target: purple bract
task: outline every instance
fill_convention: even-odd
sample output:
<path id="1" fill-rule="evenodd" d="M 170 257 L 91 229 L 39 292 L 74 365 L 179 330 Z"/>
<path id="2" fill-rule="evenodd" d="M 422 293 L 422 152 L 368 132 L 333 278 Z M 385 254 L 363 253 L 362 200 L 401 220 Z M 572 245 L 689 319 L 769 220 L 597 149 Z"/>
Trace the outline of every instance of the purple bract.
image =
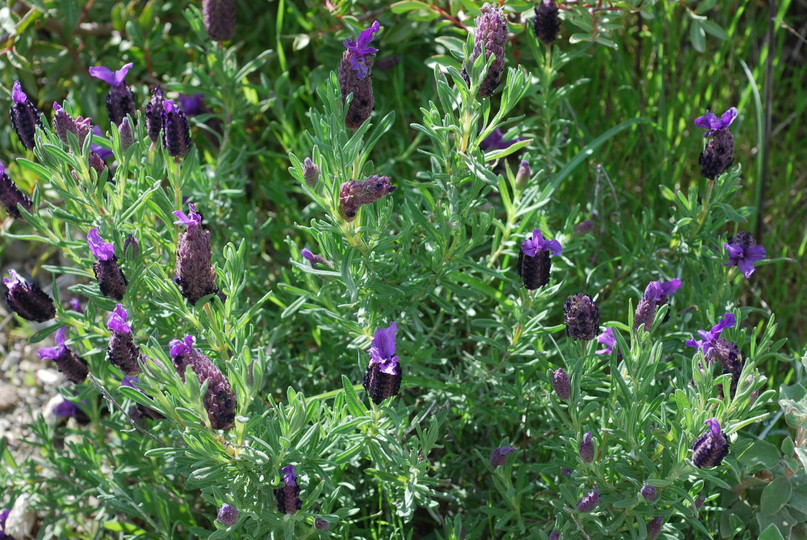
<path id="1" fill-rule="evenodd" d="M 533 258 L 539 251 L 549 251 L 551 255 L 558 255 L 562 253 L 562 248 L 560 244 L 557 240 L 545 240 L 540 229 L 534 229 L 531 238 L 527 240 L 522 244 L 521 249 L 524 254 Z"/>
<path id="2" fill-rule="evenodd" d="M 704 136 L 708 137 L 715 132 L 727 130 L 736 118 L 738 113 L 737 109 L 735 107 L 731 107 L 719 118 L 714 114 L 707 110 L 705 115 L 697 118 L 694 122 L 696 126 L 707 130 Z"/>
<path id="3" fill-rule="evenodd" d="M 349 60 L 351 67 L 356 73 L 359 80 L 363 79 L 368 75 L 370 67 L 367 62 L 367 57 L 374 57 L 378 50 L 368 45 L 373 41 L 375 35 L 380 31 L 380 24 L 376 20 L 371 26 L 364 30 L 356 41 L 350 40 L 346 40 L 342 43 L 351 54 Z"/>
<path id="4" fill-rule="evenodd" d="M 108 328 L 114 332 L 123 333 L 130 333 L 131 329 L 127 322 L 128 314 L 121 304 L 117 304 L 108 322 Z"/>
<path id="5" fill-rule="evenodd" d="M 87 235 L 87 242 L 91 251 L 95 257 L 102 261 L 107 261 L 113 259 L 115 255 L 115 249 L 113 244 L 105 242 L 103 238 L 100 235 L 97 228 L 92 228 Z"/>
<path id="6" fill-rule="evenodd" d="M 396 354 L 396 346 L 395 337 L 397 330 L 396 322 L 392 322 L 388 328 L 378 328 L 371 343 L 371 347 L 368 351 L 371 357 L 369 365 L 378 364 L 380 372 L 396 376 L 399 372 L 399 358 Z"/>
<path id="7" fill-rule="evenodd" d="M 691 339 L 686 341 L 687 346 L 702 350 L 707 357 L 714 347 L 722 331 L 727 328 L 733 328 L 736 324 L 736 317 L 731 313 L 726 313 L 720 321 L 708 331 L 702 330 L 698 330 L 698 334 L 704 339 L 698 340 Z"/>
<path id="8" fill-rule="evenodd" d="M 126 64 L 120 69 L 114 72 L 105 66 L 95 66 L 89 68 L 89 74 L 94 77 L 104 81 L 112 86 L 118 86 L 124 84 L 126 75 L 133 65 L 133 63 Z"/>
<path id="9" fill-rule="evenodd" d="M 611 354 L 616 343 L 616 341 L 613 329 L 607 326 L 604 331 L 599 335 L 597 337 L 597 342 L 605 346 L 606 348 L 595 351 L 597 355 L 598 354 Z"/>

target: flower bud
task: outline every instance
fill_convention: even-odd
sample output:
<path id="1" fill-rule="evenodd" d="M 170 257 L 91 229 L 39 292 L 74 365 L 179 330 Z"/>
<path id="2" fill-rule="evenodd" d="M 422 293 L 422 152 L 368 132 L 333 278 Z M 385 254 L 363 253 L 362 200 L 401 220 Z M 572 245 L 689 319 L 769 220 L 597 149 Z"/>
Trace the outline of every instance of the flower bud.
<path id="1" fill-rule="evenodd" d="M 283 474 L 283 486 L 274 490 L 278 508 L 281 513 L 288 514 L 294 514 L 301 508 L 302 504 L 300 497 L 300 488 L 296 483 L 297 478 L 295 474 L 293 464 L 282 468 Z"/>
<path id="2" fill-rule="evenodd" d="M 652 503 L 655 499 L 657 495 L 657 491 L 655 487 L 646 484 L 641 488 L 640 493 L 642 496 L 648 503 Z"/>
<path id="3" fill-rule="evenodd" d="M 662 291 L 660 283 L 656 281 L 652 281 L 647 287 L 642 298 L 638 304 L 634 316 L 634 330 L 638 330 L 640 326 L 644 325 L 645 332 L 650 332 L 654 321 L 657 303 L 662 298 Z"/>
<path id="4" fill-rule="evenodd" d="M 6 173 L 4 165 L 0 162 L 0 202 L 10 216 L 17 219 L 23 218 L 19 210 L 18 205 L 23 206 L 30 214 L 33 210 L 33 203 L 29 197 L 19 190 L 15 182 Z"/>
<path id="5" fill-rule="evenodd" d="M 317 183 L 320 173 L 320 168 L 316 165 L 315 165 L 311 159 L 307 157 L 304 161 L 303 167 L 303 174 L 304 180 L 307 186 L 313 188 Z"/>
<path id="6" fill-rule="evenodd" d="M 189 123 L 185 114 L 181 109 L 174 104 L 173 100 L 167 100 L 163 102 L 163 115 L 162 119 L 163 127 L 163 147 L 167 150 L 169 155 L 176 158 L 182 158 L 186 156 L 192 145 Z"/>
<path id="7" fill-rule="evenodd" d="M 583 437 L 579 444 L 579 455 L 582 460 L 587 463 L 591 463 L 594 458 L 594 451 L 595 451 L 591 432 L 586 432 Z"/>
<path id="8" fill-rule="evenodd" d="M 711 137 L 706 146 L 699 157 L 699 163 L 701 167 L 701 172 L 703 177 L 713 180 L 725 172 L 733 164 L 734 144 L 734 139 L 728 128 L 736 118 L 738 113 L 736 108 L 732 107 L 725 112 L 720 118 L 707 110 L 705 115 L 694 120 L 696 126 L 706 129 L 705 137 Z"/>
<path id="9" fill-rule="evenodd" d="M 163 125 L 163 110 L 164 94 L 160 86 L 159 84 L 151 90 L 151 98 L 146 106 L 146 118 L 147 130 L 149 137 L 153 143 L 157 143 L 160 139 L 160 135 Z"/>
<path id="10" fill-rule="evenodd" d="M 564 310 L 567 329 L 567 333 L 573 340 L 590 340 L 595 338 L 599 329 L 599 313 L 596 304 L 586 295 L 579 293 L 568 298 L 564 304 Z"/>
<path id="11" fill-rule="evenodd" d="M 568 375 L 561 367 L 553 373 L 552 382 L 554 390 L 558 398 L 567 401 L 571 398 L 571 383 Z"/>
<path id="12" fill-rule="evenodd" d="M 731 398 L 735 396 L 740 376 L 744 365 L 744 360 L 737 344 L 724 338 L 719 338 L 715 340 L 706 361 L 715 361 L 720 363 L 724 374 L 731 374 L 731 381 L 730 390 Z M 720 390 L 722 396 L 722 386 Z"/>
<path id="13" fill-rule="evenodd" d="M 658 537 L 661 532 L 663 524 L 663 516 L 658 516 L 651 520 L 647 524 L 647 540 L 654 540 Z"/>
<path id="14" fill-rule="evenodd" d="M 531 170 L 530 166 L 528 162 L 523 159 L 521 162 L 515 178 L 515 184 L 518 189 L 523 190 L 528 186 L 531 175 Z"/>
<path id="15" fill-rule="evenodd" d="M 328 530 L 330 526 L 330 523 L 326 520 L 322 518 L 317 517 L 314 521 L 314 526 L 316 530 Z"/>
<path id="16" fill-rule="evenodd" d="M 370 116 L 374 106 L 374 100 L 371 69 L 378 50 L 369 46 L 373 39 L 374 35 L 380 31 L 380 25 L 376 20 L 370 27 L 364 30 L 356 41 L 344 40 L 345 49 L 339 66 L 338 77 L 343 104 L 347 99 L 348 95 L 354 94 L 347 112 L 346 123 L 347 128 L 358 129 Z"/>
<path id="17" fill-rule="evenodd" d="M 186 336 L 183 340 L 175 339 L 170 342 L 170 356 L 180 377 L 184 382 L 186 369 L 189 365 L 201 384 L 208 382 L 207 390 L 203 400 L 211 425 L 215 429 L 230 430 L 233 426 L 237 404 L 236 398 L 228 381 L 210 359 L 193 347 L 194 341 L 193 336 Z"/>
<path id="18" fill-rule="evenodd" d="M 98 260 L 92 267 L 98 281 L 101 293 L 105 296 L 119 301 L 123 299 L 128 282 L 118 264 L 113 244 L 105 242 L 95 227 L 89 231 L 87 237 L 88 245 L 92 253 Z"/>
<path id="19" fill-rule="evenodd" d="M 486 60 L 495 54 L 495 59 L 489 67 L 486 76 L 479 89 L 479 94 L 484 97 L 490 97 L 499 85 L 504 71 L 505 53 L 504 49 L 508 35 L 506 20 L 501 9 L 490 4 L 484 4 L 480 10 L 481 14 L 476 20 L 476 29 L 474 35 L 474 49 L 464 64 L 462 74 L 465 80 L 470 84 L 470 80 L 467 71 L 467 66 L 473 65 L 475 61 L 482 53 L 482 47 L 484 44 Z"/>
<path id="20" fill-rule="evenodd" d="M 94 170 L 97 174 L 99 179 L 103 173 L 107 168 L 106 164 L 100 155 L 94 152 L 89 153 L 88 161 L 89 167 Z M 107 181 L 111 180 L 109 176 Z"/>
<path id="21" fill-rule="evenodd" d="M 497 468 L 503 466 L 507 460 L 507 456 L 515 450 L 509 446 L 503 446 L 505 447 L 500 447 L 493 450 L 490 456 L 490 463 L 493 468 Z"/>
<path id="22" fill-rule="evenodd" d="M 720 465 L 723 459 L 729 452 L 729 444 L 721 429 L 721 426 L 716 418 L 712 418 L 706 421 L 711 430 L 705 433 L 697 440 L 693 446 L 693 453 L 692 460 L 696 467 L 703 468 L 710 468 Z"/>
<path id="23" fill-rule="evenodd" d="M 351 180 L 341 185 L 340 192 L 340 203 L 342 212 L 346 221 L 352 221 L 356 216 L 360 206 L 374 202 L 386 195 L 393 192 L 397 188 L 389 183 L 389 177 L 385 177 L 376 175 L 372 175 L 364 180 Z"/>
<path id="24" fill-rule="evenodd" d="M 202 8 L 204 23 L 206 29 L 211 40 L 220 42 L 232 39 L 235 30 L 236 16 L 236 7 L 235 0 L 203 0 Z"/>
<path id="25" fill-rule="evenodd" d="M 210 232 L 202 228 L 202 216 L 196 212 L 194 204 L 189 204 L 189 214 L 187 215 L 180 211 L 173 212 L 178 219 L 174 224 L 185 225 L 187 230 L 179 235 L 177 247 L 176 270 L 174 281 L 178 286 L 183 296 L 192 304 L 196 304 L 201 298 L 218 292 L 215 282 L 216 273 L 212 263 L 212 252 L 210 242 Z"/>
<path id="26" fill-rule="evenodd" d="M 561 533 L 558 529 L 554 529 L 550 532 L 549 536 L 549 540 L 559 540 L 561 537 Z"/>
<path id="27" fill-rule="evenodd" d="M 321 256 L 313 254 L 310 250 L 306 249 L 301 250 L 301 255 L 308 261 L 312 268 L 315 268 L 317 264 L 326 266 L 330 268 L 334 268 L 333 263 L 325 259 Z"/>
<path id="28" fill-rule="evenodd" d="M 55 306 L 52 299 L 34 283 L 25 281 L 15 270 L 9 270 L 10 278 L 3 278 L 3 284 L 2 288 L 9 308 L 23 318 L 30 321 L 43 322 L 52 319 L 55 315 Z"/>
<path id="29" fill-rule="evenodd" d="M 122 121 L 117 127 L 120 140 L 121 149 L 124 151 L 132 145 L 134 141 L 134 137 L 131 125 L 129 121 L 128 116 L 122 120 Z"/>
<path id="30" fill-rule="evenodd" d="M 41 360 L 50 359 L 55 363 L 60 372 L 64 374 L 68 380 L 76 384 L 83 382 L 89 373 L 86 361 L 67 348 L 65 344 L 68 328 L 62 326 L 56 333 L 55 339 L 56 347 L 50 347 L 40 348 L 37 352 Z"/>
<path id="31" fill-rule="evenodd" d="M 217 520 L 226 526 L 230 526 L 235 524 L 238 518 L 239 513 L 237 508 L 225 503 L 221 507 L 218 512 L 217 516 Z"/>
<path id="32" fill-rule="evenodd" d="M 578 500 L 577 505 L 578 512 L 583 513 L 588 513 L 594 510 L 597 506 L 599 502 L 599 498 L 598 487 L 595 486 L 593 491 L 588 493 L 583 496 Z"/>
<path id="33" fill-rule="evenodd" d="M 125 256 L 132 258 L 136 257 L 139 253 L 139 244 L 135 236 L 130 233 L 127 237 L 124 243 L 123 251 Z"/>
<path id="34" fill-rule="evenodd" d="M 575 234 L 580 235 L 584 235 L 590 232 L 594 229 L 594 223 L 591 219 L 587 219 L 575 225 L 574 230 Z"/>
<path id="35" fill-rule="evenodd" d="M 108 360 L 119 368 L 126 375 L 133 375 L 141 371 L 139 361 L 141 356 L 139 348 L 135 345 L 132 333 L 130 327 L 127 322 L 128 314 L 121 304 L 117 304 L 108 323 L 108 328 L 113 332 L 107 352 Z"/>
<path id="36" fill-rule="evenodd" d="M 12 92 L 13 105 L 10 108 L 10 113 L 12 124 L 20 140 L 24 147 L 30 150 L 35 147 L 35 137 L 36 126 L 43 127 L 40 118 L 40 113 L 24 92 L 19 81 L 15 81 Z"/>
<path id="37" fill-rule="evenodd" d="M 696 498 L 695 503 L 695 509 L 700 510 L 703 506 L 706 500 L 706 496 L 701 495 Z"/>
<path id="38" fill-rule="evenodd" d="M 67 133 L 70 132 L 76 135 L 80 147 L 82 147 L 87 135 L 91 132 L 92 126 L 90 117 L 85 119 L 79 116 L 75 121 L 57 102 L 52 105 L 54 110 L 53 123 L 54 130 L 59 138 L 65 145 L 69 144 Z"/>

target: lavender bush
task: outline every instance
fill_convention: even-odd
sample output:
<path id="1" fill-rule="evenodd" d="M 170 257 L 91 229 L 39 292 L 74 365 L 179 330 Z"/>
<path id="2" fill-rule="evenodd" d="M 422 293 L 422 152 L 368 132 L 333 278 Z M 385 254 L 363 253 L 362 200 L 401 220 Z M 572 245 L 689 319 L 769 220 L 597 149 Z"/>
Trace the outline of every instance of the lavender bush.
<path id="1" fill-rule="evenodd" d="M 112 24 L 127 45 L 85 52 L 88 67 L 54 89 L 37 90 L 56 78 L 43 69 L 12 84 L 0 174 L 4 240 L 25 244 L 38 261 L 10 270 L 1 287 L 14 327 L 65 375 L 57 423 L 40 414 L 30 427 L 32 452 L 22 455 L 15 440 L 1 437 L 0 537 L 227 538 L 798 538 L 807 533 L 807 392 L 801 380 L 807 357 L 795 362 L 800 343 L 784 339 L 757 276 L 772 266 L 790 264 L 746 232 L 753 208 L 743 205 L 749 112 L 741 103 L 714 103 L 725 115 L 670 113 L 696 149 L 688 172 L 642 188 L 662 204 L 623 214 L 618 203 L 627 189 L 608 175 L 606 148 L 668 140 L 669 132 L 641 109 L 593 134 L 581 124 L 574 104 L 587 78 L 570 76 L 591 57 L 616 51 L 633 17 L 680 17 L 653 2 L 492 4 L 452 7 L 410 1 L 368 11 L 352 5 L 304 8 L 307 13 L 339 15 L 338 24 L 300 16 L 293 26 L 278 16 L 270 49 L 251 28 L 246 2 L 208 1 L 183 9 L 150 2 L 140 15 L 113 1 Z M 702 15 L 694 15 L 691 46 L 725 31 Z M 60 30 L 68 37 L 93 40 L 83 17 L 105 15 L 97 6 Z M 393 56 L 394 42 L 427 45 L 433 57 Z M 595 178 L 594 193 L 570 200 L 571 187 Z M 292 46 L 285 40 L 284 23 L 298 33 Z M 62 105 L 37 107 L 41 94 Z M 178 57 L 159 53 L 164 40 Z"/>

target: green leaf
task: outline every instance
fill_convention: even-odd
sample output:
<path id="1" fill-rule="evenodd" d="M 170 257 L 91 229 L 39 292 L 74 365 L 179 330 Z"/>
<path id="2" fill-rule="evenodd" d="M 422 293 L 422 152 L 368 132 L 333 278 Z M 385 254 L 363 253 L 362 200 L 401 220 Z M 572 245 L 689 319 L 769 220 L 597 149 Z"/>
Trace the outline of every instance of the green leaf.
<path id="1" fill-rule="evenodd" d="M 351 414 L 355 417 L 363 417 L 367 412 L 366 408 L 359 398 L 357 393 L 351 381 L 344 375 L 342 375 L 342 380 L 346 398 L 346 404 Z"/>
<path id="2" fill-rule="evenodd" d="M 785 540 L 782 534 L 779 530 L 774 524 L 770 524 L 760 535 L 757 540 Z"/>
<path id="3" fill-rule="evenodd" d="M 775 514 L 781 510 L 789 500 L 792 492 L 792 484 L 785 478 L 780 477 L 773 480 L 763 491 L 760 503 L 760 512 L 764 515 L 771 515 Z"/>
<path id="4" fill-rule="evenodd" d="M 408 12 L 414 10 L 423 9 L 428 10 L 430 9 L 430 5 L 424 2 L 419 1 L 415 0 L 404 0 L 395 3 L 390 6 L 393 13 L 400 14 Z"/>

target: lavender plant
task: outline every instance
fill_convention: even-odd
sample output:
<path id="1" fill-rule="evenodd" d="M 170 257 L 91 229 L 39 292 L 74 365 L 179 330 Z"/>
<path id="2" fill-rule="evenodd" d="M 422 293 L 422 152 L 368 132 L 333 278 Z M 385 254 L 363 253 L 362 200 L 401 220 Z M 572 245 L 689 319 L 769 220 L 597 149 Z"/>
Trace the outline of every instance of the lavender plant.
<path id="1" fill-rule="evenodd" d="M 75 76 L 82 88 L 102 79 L 107 113 L 72 94 L 42 115 L 17 82 L 10 96 L 12 123 L 26 152 L 0 170 L 0 198 L 11 219 L 2 234 L 48 253 L 28 281 L 12 270 L 2 287 L 7 304 L 32 344 L 55 338 L 38 352 L 66 375 L 59 424 L 40 415 L 31 426 L 35 454 L 23 460 L 0 441 L 3 535 L 23 535 L 21 514 L 34 511 L 40 536 L 202 537 L 209 538 L 567 538 L 750 537 L 767 529 L 797 537 L 807 519 L 800 505 L 805 476 L 805 391 L 801 383 L 782 388 L 781 412 L 794 434 L 776 448 L 757 429 L 778 405 L 769 364 L 785 360 L 774 315 L 740 294 L 760 266 L 775 263 L 744 229 L 752 209 L 735 204 L 743 189 L 743 107 L 686 121 L 708 130 L 697 178 L 657 188 L 669 207 L 610 223 L 599 184 L 612 181 L 599 162 L 590 196 L 569 203 L 562 194 L 569 184 L 592 181 L 582 165 L 607 159 L 599 149 L 658 127 L 638 114 L 597 134 L 583 134 L 569 100 L 586 81 L 569 79 L 564 72 L 618 37 L 620 18 L 654 9 L 655 3 L 605 2 L 602 10 L 544 0 L 536 6 L 469 5 L 462 15 L 403 1 L 357 21 L 346 6 L 333 6 L 345 24 L 333 32 L 314 20 L 306 29 L 323 37 L 323 63 L 295 80 L 282 40 L 283 18 L 277 19 L 277 50 L 252 49 L 242 42 L 235 2 L 207 1 L 183 11 L 189 63 L 171 73 L 153 70 L 172 63 L 150 56 L 167 32 L 145 24 L 165 11 L 125 23 L 132 53 L 116 59 L 93 58 L 92 65 L 128 62 L 117 72 L 98 66 Z M 427 43 L 445 53 L 429 60 L 421 95 L 404 88 L 412 107 L 395 106 L 384 62 L 406 16 L 442 35 Z M 760 490 L 756 528 L 738 527 L 746 509 L 732 490 L 764 469 L 775 477 Z M 423 8 L 444 19 L 440 25 L 418 14 Z M 12 180 L 33 178 L 32 192 Z"/>

